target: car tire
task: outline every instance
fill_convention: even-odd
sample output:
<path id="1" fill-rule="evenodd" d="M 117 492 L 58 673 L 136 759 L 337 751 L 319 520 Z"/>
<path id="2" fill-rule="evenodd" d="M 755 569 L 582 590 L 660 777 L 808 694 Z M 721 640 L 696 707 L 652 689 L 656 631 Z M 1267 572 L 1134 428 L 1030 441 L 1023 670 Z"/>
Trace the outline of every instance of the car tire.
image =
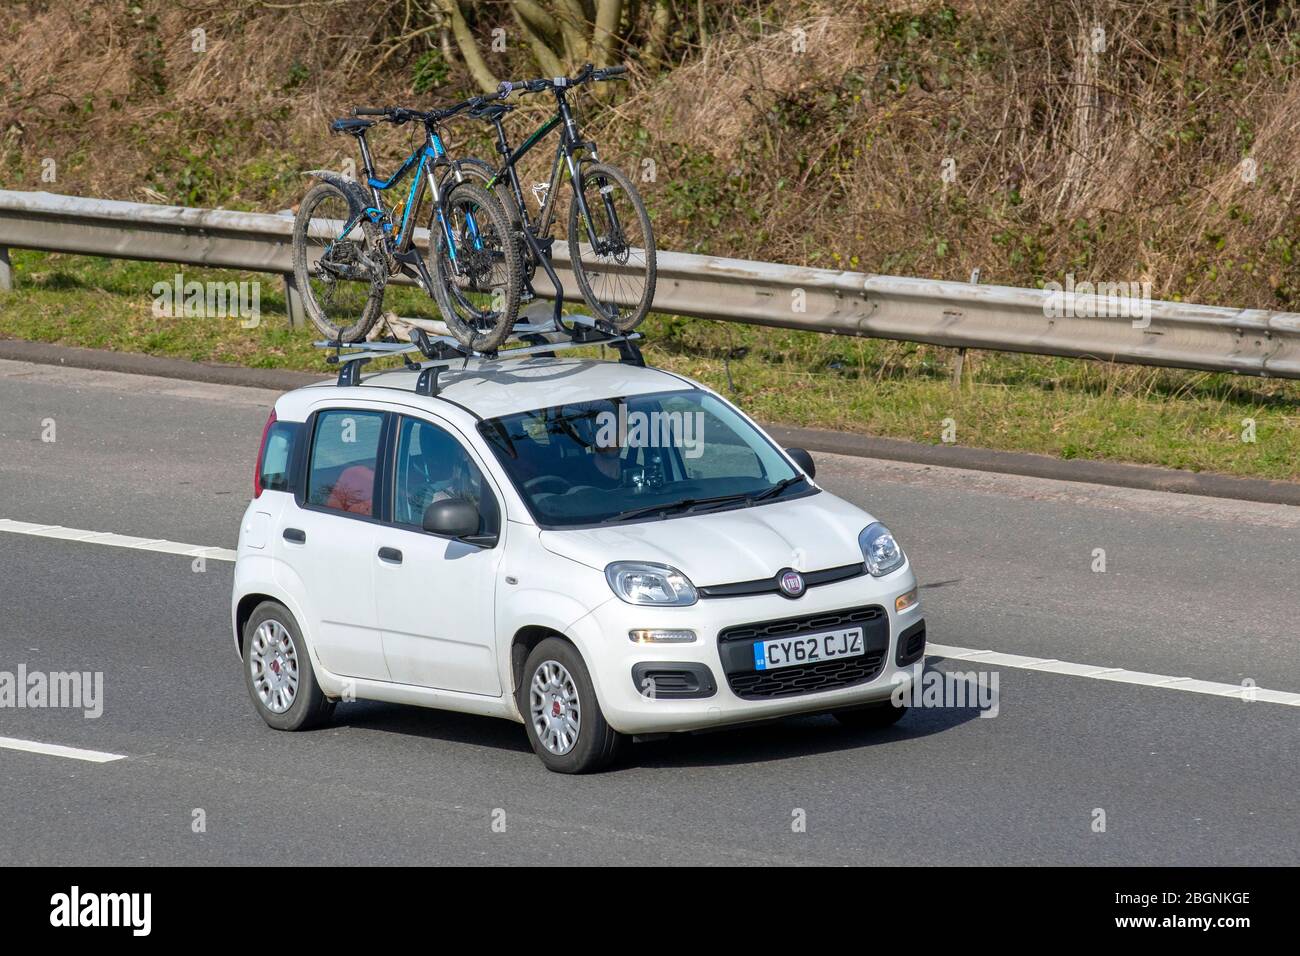
<path id="1" fill-rule="evenodd" d="M 898 722 L 907 712 L 907 706 L 895 705 L 891 700 L 883 703 L 843 710 L 834 711 L 833 716 L 844 727 L 855 730 L 878 730 L 887 728 Z"/>
<path id="2" fill-rule="evenodd" d="M 325 723 L 333 713 L 334 703 L 325 697 L 315 677 L 308 650 L 293 615 L 281 604 L 267 600 L 256 607 L 245 625 L 243 637 L 243 670 L 246 688 L 259 715 L 272 728 L 285 731 L 307 730 Z"/>
<path id="3" fill-rule="evenodd" d="M 616 758 L 625 740 L 624 736 L 610 727 L 601 710 L 586 666 L 581 655 L 571 643 L 558 637 L 550 637 L 540 642 L 527 657 L 518 694 L 519 709 L 525 720 L 526 731 L 534 751 L 548 769 L 557 773 L 577 774 L 594 772 L 610 765 Z"/>

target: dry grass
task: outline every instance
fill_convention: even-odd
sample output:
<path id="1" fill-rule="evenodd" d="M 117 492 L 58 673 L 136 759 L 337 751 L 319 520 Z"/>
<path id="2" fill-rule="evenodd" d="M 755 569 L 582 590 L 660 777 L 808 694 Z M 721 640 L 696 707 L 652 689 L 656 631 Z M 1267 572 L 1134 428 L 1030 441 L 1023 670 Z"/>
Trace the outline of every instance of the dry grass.
<path id="1" fill-rule="evenodd" d="M 978 266 L 984 281 L 1026 286 L 1074 274 L 1098 281 L 1151 281 L 1156 296 L 1265 308 L 1295 308 L 1300 295 L 1296 193 L 1300 180 L 1300 82 L 1296 3 L 1240 1 L 1208 5 L 1150 0 L 732 0 L 712 4 L 708 44 L 679 43 L 680 62 L 659 76 L 642 76 L 618 103 L 592 107 L 589 124 L 613 159 L 639 170 L 652 159 L 658 175 L 644 186 L 666 246 L 802 263 L 962 279 Z M 190 0 L 186 2 L 17 2 L 19 13 L 0 22 L 0 184 L 157 201 L 278 208 L 296 201 L 302 168 L 342 164 L 353 143 L 324 133 L 326 120 L 358 102 L 432 102 L 458 97 L 470 84 L 453 61 L 443 84 L 428 97 L 412 93 L 413 65 L 437 45 L 433 34 L 400 43 L 416 26 L 407 0 Z M 504 4 L 479 3 L 474 27 L 484 34 L 511 19 Z M 455 146 L 485 153 L 484 130 L 457 123 L 451 135 Z M 378 138 L 381 156 L 396 157 L 408 137 L 391 133 Z M 516 116 L 519 136 L 545 105 L 535 100 Z M 517 49 L 494 56 L 507 73 L 528 59 Z M 46 156 L 59 163 L 56 183 L 40 182 Z M 195 28 L 206 31 L 206 53 L 190 49 Z M 547 159 L 539 152 L 527 175 L 543 178 Z"/>

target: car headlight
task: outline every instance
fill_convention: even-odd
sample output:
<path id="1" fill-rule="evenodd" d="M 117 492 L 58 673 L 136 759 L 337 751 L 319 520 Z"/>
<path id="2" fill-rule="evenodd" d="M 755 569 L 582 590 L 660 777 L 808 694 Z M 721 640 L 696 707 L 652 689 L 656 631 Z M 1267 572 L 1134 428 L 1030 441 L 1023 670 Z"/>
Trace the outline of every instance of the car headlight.
<path id="1" fill-rule="evenodd" d="M 679 571 L 669 566 L 643 562 L 616 562 L 607 566 L 605 573 L 610 587 L 619 598 L 628 603 L 638 605 L 675 606 L 693 605 L 697 600 L 697 593 L 691 582 Z"/>
<path id="2" fill-rule="evenodd" d="M 874 576 L 882 576 L 898 569 L 905 561 L 905 556 L 900 546 L 890 531 L 882 523 L 874 522 L 859 534 L 859 542 L 867 571 Z"/>

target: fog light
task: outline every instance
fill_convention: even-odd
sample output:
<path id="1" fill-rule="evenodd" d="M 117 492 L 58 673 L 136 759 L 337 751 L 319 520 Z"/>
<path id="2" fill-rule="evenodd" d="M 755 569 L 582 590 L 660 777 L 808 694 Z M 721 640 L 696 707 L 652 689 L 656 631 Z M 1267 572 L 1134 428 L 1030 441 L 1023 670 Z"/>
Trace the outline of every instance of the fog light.
<path id="1" fill-rule="evenodd" d="M 895 603 L 896 612 L 904 612 L 916 606 L 918 602 L 918 591 L 915 587 L 897 597 Z"/>
<path id="2" fill-rule="evenodd" d="M 687 629 L 661 630 L 650 629 L 629 630 L 629 639 L 635 643 L 690 643 L 696 640 L 695 631 Z"/>

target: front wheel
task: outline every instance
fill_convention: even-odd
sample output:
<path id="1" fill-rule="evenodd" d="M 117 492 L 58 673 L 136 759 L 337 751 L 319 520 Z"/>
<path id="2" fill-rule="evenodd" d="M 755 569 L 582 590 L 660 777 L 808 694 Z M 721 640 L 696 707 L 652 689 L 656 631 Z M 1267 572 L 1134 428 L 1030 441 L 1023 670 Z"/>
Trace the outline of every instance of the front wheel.
<path id="1" fill-rule="evenodd" d="M 525 720 L 528 737 L 535 752 L 549 770 L 561 773 L 580 774 L 602 769 L 614 760 L 625 738 L 609 726 L 600 708 L 584 661 L 575 647 L 561 638 L 551 637 L 538 644 L 527 658 L 518 703 Z"/>
<path id="2" fill-rule="evenodd" d="M 631 331 L 645 318 L 652 305 L 656 280 L 656 252 L 652 225 L 641 198 L 631 182 L 619 169 L 603 164 L 582 164 L 578 186 L 590 217 L 590 222 L 583 216 L 576 192 L 570 205 L 568 239 L 572 268 L 580 290 L 595 317 L 622 333 Z"/>
<path id="3" fill-rule="evenodd" d="M 451 187 L 442 210 L 434 209 L 429 252 L 434 283 L 434 296 L 450 331 L 463 346 L 477 352 L 494 352 L 512 331 L 517 315 L 522 283 L 519 253 L 507 215 L 496 199 L 481 186 L 467 180 Z"/>

